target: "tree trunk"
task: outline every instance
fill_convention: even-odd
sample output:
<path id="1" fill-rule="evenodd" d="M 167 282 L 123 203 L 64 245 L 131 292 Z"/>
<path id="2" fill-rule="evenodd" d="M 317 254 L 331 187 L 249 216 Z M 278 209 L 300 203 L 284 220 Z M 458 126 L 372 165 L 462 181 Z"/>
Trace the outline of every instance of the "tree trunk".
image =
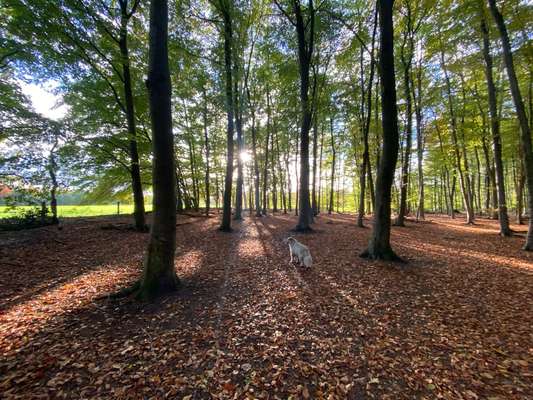
<path id="1" fill-rule="evenodd" d="M 232 64 L 233 32 L 231 10 L 225 2 L 220 3 L 224 5 L 221 10 L 224 22 L 224 48 L 225 70 L 226 80 L 225 85 L 226 91 L 225 95 L 226 99 L 227 125 L 227 155 L 226 170 L 223 203 L 223 212 L 220 230 L 225 231 L 231 231 L 231 202 L 232 192 L 233 170 L 234 142 L 234 111 L 233 96 L 232 73 Z"/>
<path id="2" fill-rule="evenodd" d="M 313 130 L 313 163 L 312 186 L 312 205 L 313 215 L 316 216 L 318 215 L 318 205 L 317 198 L 316 181 L 317 173 L 318 139 L 318 113 L 316 109 L 314 113 Z"/>
<path id="3" fill-rule="evenodd" d="M 123 73 L 124 90 L 129 141 L 130 167 L 134 204 L 134 217 L 136 230 L 145 231 L 147 230 L 145 218 L 144 199 L 140 172 L 139 157 L 137 142 L 136 125 L 131 76 L 130 68 L 129 51 L 127 39 L 127 30 L 128 24 L 131 14 L 127 10 L 127 0 L 120 1 L 121 13 L 121 25 L 119 43 Z"/>
<path id="4" fill-rule="evenodd" d="M 55 157 L 55 152 L 58 145 L 58 138 L 56 134 L 54 144 L 50 152 L 48 169 L 52 185 L 50 191 L 50 204 L 52 215 L 52 224 L 59 224 L 57 209 L 57 201 L 56 194 L 58 186 L 57 177 L 56 178 L 57 165 Z"/>
<path id="5" fill-rule="evenodd" d="M 255 212 L 255 217 L 262 217 L 261 211 L 260 204 L 260 178 L 258 158 L 257 151 L 257 137 L 255 115 L 255 108 L 251 105 L 251 122 L 252 142 L 252 146 L 254 169 L 254 190 Z M 249 100 L 251 96 L 248 94 Z"/>
<path id="6" fill-rule="evenodd" d="M 421 61 L 417 68 L 416 77 L 417 78 L 416 83 L 417 91 L 413 86 L 413 97 L 415 109 L 417 137 L 417 155 L 418 177 L 418 202 L 416 220 L 425 220 L 425 202 L 424 195 L 425 197 L 424 178 L 423 166 L 424 148 L 424 138 L 422 122 L 422 108 L 421 104 L 422 100 L 422 68 Z"/>
<path id="7" fill-rule="evenodd" d="M 270 98 L 269 91 L 267 88 L 267 134 L 265 148 L 265 153 L 263 171 L 263 207 L 262 214 L 267 216 L 268 206 L 268 194 L 267 190 L 268 188 L 268 178 L 269 156 L 269 151 L 270 129 Z"/>
<path id="8" fill-rule="evenodd" d="M 286 178 L 287 182 L 287 193 L 288 211 L 292 211 L 292 198 L 291 177 L 289 165 L 289 161 L 290 141 L 290 136 L 288 139 L 288 148 L 289 150 L 284 154 L 285 170 Z"/>
<path id="9" fill-rule="evenodd" d="M 333 129 L 333 121 L 331 118 L 330 123 L 331 144 L 332 154 L 332 160 L 330 180 L 331 184 L 330 188 L 330 192 L 328 210 L 328 214 L 331 214 L 333 210 L 334 188 L 335 169 L 336 161 L 336 156 L 335 143 Z"/>
<path id="10" fill-rule="evenodd" d="M 370 72 L 369 79 L 366 91 L 367 98 L 366 117 L 363 122 L 363 158 L 360 173 L 360 194 L 357 221 L 357 227 L 364 227 L 364 222 L 365 205 L 366 177 L 368 177 L 369 184 L 371 191 L 371 196 L 373 196 L 373 187 L 371 167 L 370 162 L 369 137 L 370 125 L 372 113 L 372 91 L 375 69 L 375 60 L 374 55 L 376 31 L 377 31 L 377 13 L 374 19 L 374 21 L 370 59 Z M 361 114 L 364 118 L 364 97 L 365 91 L 362 85 L 362 94 L 363 100 L 361 104 Z M 362 61 L 361 63 L 361 69 L 363 69 Z"/>
<path id="11" fill-rule="evenodd" d="M 174 173 L 174 144 L 172 131 L 171 100 L 171 85 L 168 61 L 167 39 L 168 33 L 168 5 L 166 0 L 152 0 L 150 10 L 149 63 L 149 69 L 147 82 L 152 126 L 153 166 L 153 218 L 149 242 L 144 264 L 143 274 L 137 297 L 148 300 L 169 291 L 177 290 L 179 283 L 174 267 L 174 260 L 176 240 L 176 197 Z"/>
<path id="12" fill-rule="evenodd" d="M 391 216 L 391 190 L 398 156 L 399 144 L 394 61 L 393 26 L 393 0 L 378 0 L 380 31 L 380 66 L 379 70 L 381 83 L 382 127 L 383 132 L 382 155 L 380 159 L 376 184 L 375 203 L 375 213 L 372 232 L 368 247 L 360 256 L 373 259 L 395 260 L 399 259 L 393 251 L 390 244 Z"/>
<path id="13" fill-rule="evenodd" d="M 500 226 L 500 235 L 505 236 L 511 236 L 512 234 L 509 224 L 507 209 L 502 156 L 502 146 L 500 132 L 500 123 L 497 109 L 496 90 L 492 73 L 492 58 L 490 54 L 490 42 L 488 29 L 483 14 L 481 17 L 481 29 L 483 36 L 483 53 L 485 64 L 485 73 L 487 81 L 487 85 L 492 136 L 496 183 L 498 203 L 498 218 Z"/>
<path id="14" fill-rule="evenodd" d="M 313 215 L 310 202 L 309 183 L 309 133 L 311 125 L 312 113 L 311 105 L 309 99 L 309 90 L 310 68 L 314 46 L 315 8 L 314 10 L 313 0 L 309 0 L 308 12 L 309 16 L 307 23 L 304 20 L 301 7 L 299 1 L 293 0 L 293 10 L 295 15 L 298 47 L 298 54 L 300 82 L 301 127 L 300 130 L 300 154 L 299 201 L 299 215 L 296 231 L 307 231 L 311 230 L 310 225 L 313 221 Z M 306 32 L 309 25 L 309 34 Z"/>
<path id="15" fill-rule="evenodd" d="M 203 88 L 203 97 L 204 103 L 203 114 L 204 136 L 205 153 L 206 157 L 205 184 L 205 214 L 209 216 L 210 206 L 210 151 L 209 144 L 208 127 L 207 116 L 208 112 L 207 103 L 207 97 L 205 88 Z"/>
<path id="16" fill-rule="evenodd" d="M 494 18 L 500 34 L 503 50 L 504 62 L 506 67 L 512 95 L 521 129 L 521 144 L 524 160 L 524 165 L 527 185 L 529 193 L 528 199 L 529 223 L 528 232 L 524 246 L 524 250 L 533 251 L 533 151 L 531 139 L 531 131 L 529 127 L 524 105 L 516 76 L 510 42 L 506 27 L 502 15 L 498 9 L 495 0 L 488 0 L 491 12 Z"/>
<path id="17" fill-rule="evenodd" d="M 395 224 L 397 226 L 405 226 L 405 218 L 407 211 L 407 196 L 409 180 L 410 155 L 412 143 L 412 108 L 410 82 L 410 69 L 411 59 L 403 61 L 404 69 L 404 80 L 406 104 L 406 139 L 403 159 L 401 179 L 400 198 L 400 203 L 399 212 Z"/>
<path id="18" fill-rule="evenodd" d="M 463 169 L 457 133 L 457 122 L 453 102 L 450 79 L 449 80 L 448 72 L 445 66 L 444 54 L 444 50 L 441 48 L 441 68 L 443 69 L 446 85 L 451 124 L 451 132 L 452 142 L 455 154 L 456 168 L 459 174 L 460 183 L 464 206 L 467 213 L 466 223 L 471 224 L 474 222 L 473 210 L 471 204 L 471 198 L 469 195 L 469 186 L 468 179 Z M 454 202 L 452 202 L 452 217 L 453 219 Z"/>
<path id="19" fill-rule="evenodd" d="M 242 220 L 243 194 L 243 183 L 244 185 L 242 155 L 244 148 L 244 143 L 242 123 L 242 113 L 240 95 L 238 87 L 238 63 L 234 62 L 234 102 L 235 116 L 237 135 L 237 147 L 238 151 L 237 158 L 237 176 L 235 200 L 235 209 L 234 220 Z"/>
<path id="20" fill-rule="evenodd" d="M 272 130 L 271 147 L 271 164 L 272 186 L 272 212 L 274 213 L 278 211 L 278 202 L 277 183 L 276 166 L 275 158 L 276 156 L 274 148 L 274 144 L 276 139 L 276 134 L 275 129 Z"/>
<path id="21" fill-rule="evenodd" d="M 517 205 L 516 208 L 516 223 L 522 226 L 523 222 L 522 216 L 523 204 L 523 191 L 525 184 L 525 177 L 524 170 L 522 165 L 518 168 L 519 172 L 518 183 L 516 186 Z M 521 160 L 518 161 L 521 163 Z"/>

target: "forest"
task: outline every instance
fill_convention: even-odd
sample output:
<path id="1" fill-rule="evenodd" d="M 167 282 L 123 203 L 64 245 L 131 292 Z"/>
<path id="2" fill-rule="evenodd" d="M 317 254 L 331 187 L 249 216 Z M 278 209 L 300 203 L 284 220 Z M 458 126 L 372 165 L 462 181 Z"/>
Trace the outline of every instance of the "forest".
<path id="1" fill-rule="evenodd" d="M 533 4 L 527 0 L 0 0 L 0 398 L 141 399 L 533 399 Z"/>

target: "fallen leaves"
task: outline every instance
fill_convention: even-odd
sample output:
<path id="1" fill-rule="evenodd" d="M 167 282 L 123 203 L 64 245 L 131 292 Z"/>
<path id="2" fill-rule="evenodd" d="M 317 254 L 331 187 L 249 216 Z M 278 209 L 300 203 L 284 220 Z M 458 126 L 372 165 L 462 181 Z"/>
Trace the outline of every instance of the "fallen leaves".
<path id="1" fill-rule="evenodd" d="M 369 231 L 355 228 L 352 216 L 320 216 L 316 233 L 300 237 L 312 250 L 316 266 L 309 272 L 289 265 L 283 239 L 296 220 L 280 215 L 247 220 L 230 235 L 216 232 L 217 220 L 179 217 L 176 268 L 184 283 L 180 292 L 155 304 L 140 304 L 128 301 L 95 300 L 102 295 L 127 285 L 138 277 L 147 236 L 130 231 L 100 230 L 101 218 L 70 223 L 62 231 L 36 230 L 17 237 L 0 236 L 0 271 L 0 328 L 0 389 L 2 398 L 66 398 L 289 399 L 404 398 L 483 399 L 518 399 L 532 397 L 532 255 L 519 251 L 520 239 L 498 237 L 496 224 L 484 221 L 466 229 L 460 222 L 432 216 L 433 222 L 392 229 L 395 250 L 410 261 L 403 269 L 387 263 L 363 261 L 356 255 L 365 247 Z"/>

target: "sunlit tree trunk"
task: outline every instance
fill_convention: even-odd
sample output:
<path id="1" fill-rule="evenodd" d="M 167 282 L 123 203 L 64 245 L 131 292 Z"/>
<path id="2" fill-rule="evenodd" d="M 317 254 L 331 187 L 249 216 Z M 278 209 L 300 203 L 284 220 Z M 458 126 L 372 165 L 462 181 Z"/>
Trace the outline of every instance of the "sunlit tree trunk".
<path id="1" fill-rule="evenodd" d="M 176 240 L 176 199 L 174 167 L 174 146 L 172 130 L 171 101 L 171 85 L 168 61 L 167 39 L 168 33 L 168 5 L 166 0 L 152 0 L 150 10 L 149 63 L 149 68 L 147 84 L 149 93 L 149 102 L 152 126 L 153 166 L 153 219 L 148 247 L 144 263 L 144 268 L 139 290 L 137 294 L 138 298 L 148 300 L 169 291 L 173 291 L 178 287 L 179 283 L 174 266 L 174 259 Z"/>
<path id="2" fill-rule="evenodd" d="M 511 236 L 512 232 L 509 226 L 504 179 L 504 174 L 502 156 L 502 146 L 500 132 L 500 123 L 497 109 L 496 90 L 493 78 L 492 65 L 492 58 L 490 54 L 490 42 L 488 29 L 483 14 L 481 17 L 481 29 L 483 36 L 483 53 L 485 64 L 485 73 L 487 81 L 487 85 L 491 126 L 496 181 L 498 204 L 498 218 L 500 226 L 500 235 L 505 236 Z"/>
<path id="3" fill-rule="evenodd" d="M 513 100 L 516 110 L 521 130 L 521 142 L 526 180 L 529 194 L 528 198 L 529 224 L 528 232 L 524 246 L 524 250 L 533 251 L 533 151 L 531 137 L 531 130 L 529 126 L 515 71 L 512 51 L 509 38 L 503 17 L 496 5 L 496 0 L 488 0 L 491 12 L 494 18 L 499 31 L 503 50 L 503 57 L 507 72 Z"/>
<path id="4" fill-rule="evenodd" d="M 333 121 L 331 118 L 330 123 L 331 144 L 332 158 L 331 170 L 330 179 L 330 184 L 331 184 L 330 188 L 329 201 L 328 210 L 328 214 L 331 214 L 333 210 L 334 189 L 335 175 L 336 157 L 335 140 L 333 130 Z"/>
<path id="5" fill-rule="evenodd" d="M 210 153 L 209 142 L 208 127 L 207 116 L 208 112 L 207 103 L 207 96 L 205 88 L 203 88 L 203 98 L 204 102 L 203 115 L 204 137 L 204 142 L 206 159 L 205 164 L 205 214 L 209 216 L 210 206 Z"/>

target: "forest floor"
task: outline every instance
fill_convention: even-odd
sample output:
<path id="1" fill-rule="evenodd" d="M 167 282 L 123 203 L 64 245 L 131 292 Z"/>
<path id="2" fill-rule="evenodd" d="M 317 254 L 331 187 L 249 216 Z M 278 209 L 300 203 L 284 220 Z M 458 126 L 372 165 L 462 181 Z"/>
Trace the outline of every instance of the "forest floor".
<path id="1" fill-rule="evenodd" d="M 494 221 L 480 219 L 475 226 L 465 226 L 462 220 L 429 215 L 427 222 L 408 221 L 406 228 L 393 228 L 392 238 L 395 250 L 409 262 L 405 265 L 366 261 L 357 256 L 365 247 L 371 229 L 356 228 L 353 215 L 324 215 L 317 219 L 315 233 L 303 235 L 291 233 L 296 217 L 281 215 L 244 219 L 230 234 L 217 231 L 218 218 L 183 216 L 178 218 L 176 268 L 183 284 L 180 291 L 153 304 L 141 304 L 129 299 L 110 300 L 101 296 L 128 285 L 138 277 L 148 235 L 127 230 L 101 229 L 105 224 L 130 222 L 124 217 L 79 219 L 68 221 L 61 231 L 50 227 L 0 235 L 0 399 L 66 398 L 161 399 L 402 399 L 533 399 L 533 254 L 520 251 L 524 237 L 500 238 Z M 315 264 L 310 271 L 289 264 L 287 247 L 282 240 L 292 234 L 311 248 Z M 523 232 L 525 227 L 512 227 Z"/>

